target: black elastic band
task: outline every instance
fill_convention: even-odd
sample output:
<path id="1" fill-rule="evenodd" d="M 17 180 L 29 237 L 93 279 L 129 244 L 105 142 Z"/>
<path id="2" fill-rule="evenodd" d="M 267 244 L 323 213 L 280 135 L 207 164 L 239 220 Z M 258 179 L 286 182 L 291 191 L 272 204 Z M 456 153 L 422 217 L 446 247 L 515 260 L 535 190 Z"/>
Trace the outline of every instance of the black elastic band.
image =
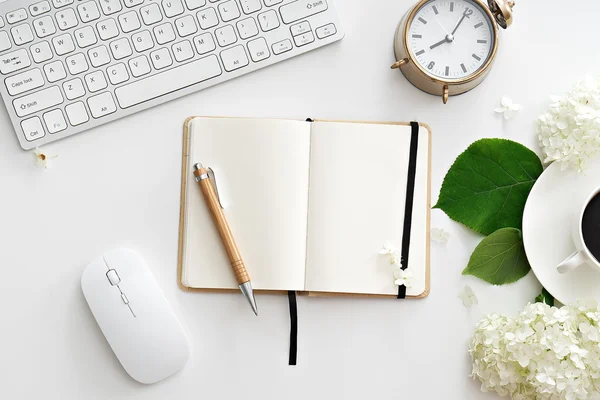
<path id="1" fill-rule="evenodd" d="M 409 159 L 406 196 L 405 207 L 405 212 L 402 244 L 401 257 L 402 269 L 406 270 L 408 267 L 411 232 L 412 216 L 415 184 L 417 157 L 419 125 L 417 122 L 411 122 L 411 135 Z M 406 285 L 399 285 L 397 299 L 402 299 L 406 297 Z"/>
<path id="2" fill-rule="evenodd" d="M 290 333 L 289 361 L 289 365 L 296 365 L 297 359 L 297 337 L 298 329 L 297 310 L 297 306 L 296 291 L 288 291 L 288 295 L 290 314 L 290 320 L 291 324 Z"/>

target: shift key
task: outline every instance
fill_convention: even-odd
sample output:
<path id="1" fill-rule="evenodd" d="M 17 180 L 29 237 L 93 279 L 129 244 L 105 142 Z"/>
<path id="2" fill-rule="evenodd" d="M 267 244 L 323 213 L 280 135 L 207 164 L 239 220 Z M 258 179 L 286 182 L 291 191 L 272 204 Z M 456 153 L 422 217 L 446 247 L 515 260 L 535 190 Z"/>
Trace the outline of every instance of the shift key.
<path id="1" fill-rule="evenodd" d="M 300 20 L 327 10 L 328 6 L 326 0 L 300 0 L 280 6 L 280 12 L 284 23 L 287 24 Z"/>
<path id="2" fill-rule="evenodd" d="M 64 99 L 58 86 L 54 86 L 49 88 L 24 96 L 14 100 L 13 103 L 16 113 L 19 117 L 23 117 L 62 103 Z"/>

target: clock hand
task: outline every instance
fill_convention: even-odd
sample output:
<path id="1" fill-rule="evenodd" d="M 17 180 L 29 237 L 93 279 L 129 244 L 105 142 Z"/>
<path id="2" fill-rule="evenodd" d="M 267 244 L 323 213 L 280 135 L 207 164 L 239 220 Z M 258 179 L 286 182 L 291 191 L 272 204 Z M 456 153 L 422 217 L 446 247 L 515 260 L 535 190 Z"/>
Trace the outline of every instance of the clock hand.
<path id="1" fill-rule="evenodd" d="M 434 13 L 434 18 L 436 21 L 444 31 L 447 35 L 449 35 L 448 31 L 445 28 L 437 18 L 435 14 Z"/>
<path id="2" fill-rule="evenodd" d="M 444 38 L 444 39 L 430 46 L 430 49 L 433 49 L 443 44 L 444 43 L 448 42 L 447 38 Z"/>
<path id="3" fill-rule="evenodd" d="M 469 18 L 471 14 L 472 15 L 473 12 L 474 11 L 469 8 L 466 8 L 464 12 L 452 31 L 451 35 L 454 35 L 456 31 L 461 24 L 465 18 Z"/>

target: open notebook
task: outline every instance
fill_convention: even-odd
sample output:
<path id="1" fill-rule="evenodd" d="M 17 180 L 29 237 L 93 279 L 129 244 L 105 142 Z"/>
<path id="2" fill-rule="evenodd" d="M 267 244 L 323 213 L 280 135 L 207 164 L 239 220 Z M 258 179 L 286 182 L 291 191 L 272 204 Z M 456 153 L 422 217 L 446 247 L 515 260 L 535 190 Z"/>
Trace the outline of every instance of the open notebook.
<path id="1" fill-rule="evenodd" d="M 215 171 L 217 187 L 230 225 L 256 291 L 299 291 L 317 295 L 352 294 L 396 296 L 399 288 L 394 284 L 389 258 L 377 253 L 386 241 L 400 248 L 403 238 L 411 133 L 411 125 L 404 123 L 360 123 L 321 121 L 308 122 L 293 120 L 195 117 L 187 120 L 184 133 L 179 259 L 179 283 L 186 289 L 228 289 L 239 290 L 224 249 L 198 186 L 193 179 L 193 164 L 199 162 Z M 419 126 L 408 268 L 414 277 L 414 284 L 406 290 L 406 297 L 425 297 L 429 291 L 429 193 L 430 131 L 426 125 Z"/>

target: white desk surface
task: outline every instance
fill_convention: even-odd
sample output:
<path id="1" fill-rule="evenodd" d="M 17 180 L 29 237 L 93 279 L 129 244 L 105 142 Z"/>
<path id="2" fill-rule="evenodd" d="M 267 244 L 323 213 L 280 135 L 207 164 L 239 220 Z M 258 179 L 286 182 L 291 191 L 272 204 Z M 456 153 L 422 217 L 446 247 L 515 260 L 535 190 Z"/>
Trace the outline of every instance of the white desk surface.
<path id="1" fill-rule="evenodd" d="M 335 399 L 494 399 L 498 397 L 480 393 L 479 384 L 469 379 L 470 361 L 466 348 L 476 321 L 486 312 L 516 313 L 537 295 L 541 287 L 532 274 L 515 284 L 497 288 L 460 273 L 481 237 L 452 222 L 439 210 L 432 210 L 432 227 L 443 227 L 454 235 L 447 245 L 432 244 L 431 296 L 421 301 L 368 300 L 341 298 L 299 298 L 298 366 L 288 367 L 289 314 L 286 296 L 259 296 L 260 318 L 254 318 L 241 294 L 188 294 L 178 288 L 176 280 L 182 123 L 190 115 L 215 115 L 408 121 L 414 119 L 428 123 L 433 131 L 432 203 L 436 201 L 444 175 L 457 155 L 479 137 L 502 137 L 516 140 L 538 151 L 532 123 L 547 106 L 549 94 L 567 91 L 579 77 L 598 69 L 597 24 L 600 2 L 522 1 L 516 5 L 514 26 L 501 33 L 499 55 L 487 80 L 472 92 L 449 100 L 449 105 L 412 87 L 399 72 L 388 69 L 393 62 L 392 39 L 398 21 L 415 0 L 336 0 L 347 34 L 342 42 L 45 147 L 46 153 L 59 155 L 49 170 L 35 168 L 32 153 L 20 150 L 4 108 L 0 112 L 0 317 L 0 391 L 5 399 L 182 399 L 186 398 Z M 81 271 L 92 258 L 118 245 L 139 250 L 161 285 L 186 328 L 192 348 L 191 358 L 182 372 L 158 384 L 144 387 L 128 377 L 109 348 L 85 302 L 79 285 Z M 508 122 L 492 111 L 506 93 L 525 108 Z M 474 287 L 481 305 L 466 310 L 457 296 L 466 283 Z"/>

